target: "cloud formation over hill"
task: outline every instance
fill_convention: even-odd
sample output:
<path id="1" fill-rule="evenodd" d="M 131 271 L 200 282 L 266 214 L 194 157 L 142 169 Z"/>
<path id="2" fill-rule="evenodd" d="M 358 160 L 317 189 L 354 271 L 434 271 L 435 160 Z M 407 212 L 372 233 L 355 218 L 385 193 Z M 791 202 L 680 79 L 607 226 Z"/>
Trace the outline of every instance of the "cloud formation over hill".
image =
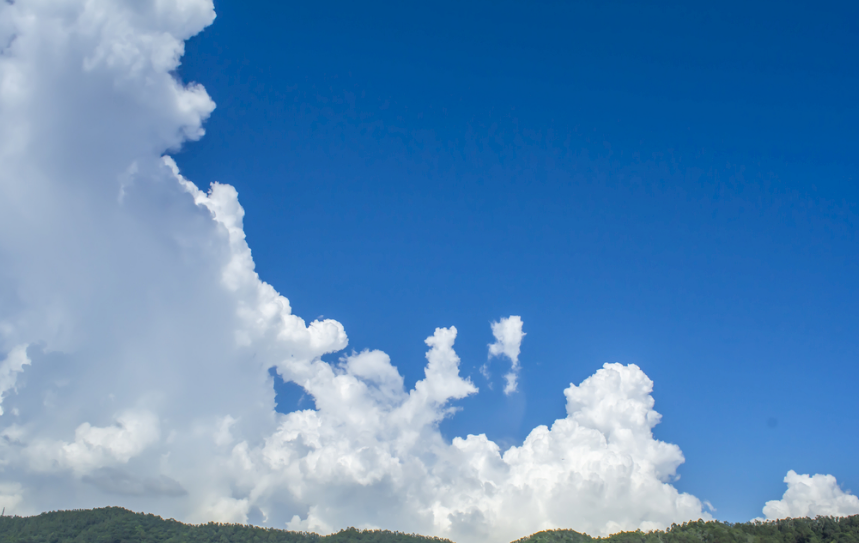
<path id="1" fill-rule="evenodd" d="M 166 153 L 203 135 L 203 124 L 215 105 L 201 86 L 175 80 L 185 40 L 204 29 L 215 17 L 211 1 L 19 0 L 0 9 L 0 120 L 0 393 L 0 504 L 17 514 L 115 504 L 190 521 L 264 522 L 270 526 L 326 532 L 346 526 L 377 527 L 438 535 L 459 541 L 510 540 L 540 529 L 563 526 L 598 534 L 708 517 L 698 499 L 670 485 L 684 457 L 677 446 L 653 439 L 652 428 L 659 422 L 648 377 L 635 365 L 607 364 L 584 382 L 566 389 L 567 417 L 534 429 L 522 445 L 505 451 L 481 434 L 445 441 L 437 427 L 452 412 L 451 402 L 479 392 L 459 371 L 455 327 L 438 328 L 428 337 L 425 376 L 409 391 L 386 353 L 370 350 L 341 355 L 334 363 L 321 359 L 348 347 L 344 326 L 330 319 L 308 322 L 293 314 L 288 300 L 258 277 L 243 229 L 243 211 L 233 186 L 214 183 L 206 193 L 184 177 Z M 523 322 L 512 316 L 492 326 L 496 339 L 489 353 L 511 358 L 508 388 L 515 391 Z M 269 368 L 312 395 L 316 409 L 277 414 Z"/>
<path id="2" fill-rule="evenodd" d="M 859 498 L 841 489 L 833 475 L 813 474 L 798 474 L 791 469 L 783 480 L 788 486 L 781 500 L 771 500 L 766 503 L 763 510 L 766 520 L 772 520 L 793 517 L 833 516 L 838 517 L 859 514 Z"/>

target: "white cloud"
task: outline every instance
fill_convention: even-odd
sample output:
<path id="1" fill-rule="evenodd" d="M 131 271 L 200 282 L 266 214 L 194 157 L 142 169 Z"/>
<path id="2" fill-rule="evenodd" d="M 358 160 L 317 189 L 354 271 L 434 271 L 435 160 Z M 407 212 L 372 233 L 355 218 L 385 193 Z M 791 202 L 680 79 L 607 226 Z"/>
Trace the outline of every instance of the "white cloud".
<path id="1" fill-rule="evenodd" d="M 520 369 L 519 355 L 522 339 L 526 335 L 522 330 L 523 322 L 520 316 L 511 316 L 492 323 L 491 328 L 496 341 L 489 345 L 489 358 L 504 356 L 511 360 L 511 368 L 505 376 L 505 385 L 504 392 L 508 395 L 518 390 L 518 376 Z M 489 377 L 488 362 L 480 369 L 484 376 Z"/>
<path id="2" fill-rule="evenodd" d="M 834 476 L 821 474 L 798 474 L 790 469 L 783 481 L 789 485 L 781 500 L 768 501 L 762 509 L 767 521 L 790 517 L 834 516 L 838 517 L 859 514 L 859 497 L 846 492 L 840 488 Z"/>
<path id="3" fill-rule="evenodd" d="M 26 449 L 25 454 L 29 459 L 31 468 L 35 471 L 45 471 L 55 469 L 68 469 L 78 475 L 88 474 L 93 470 L 127 463 L 130 459 L 140 454 L 148 446 L 159 440 L 159 422 L 154 413 L 127 411 L 117 415 L 116 424 L 105 427 L 94 427 L 85 422 L 76 428 L 74 442 L 52 442 L 36 441 Z"/>
<path id="4" fill-rule="evenodd" d="M 0 363 L 0 416 L 4 413 L 2 405 L 4 396 L 10 391 L 16 391 L 16 387 L 17 375 L 23 371 L 25 365 L 32 363 L 26 353 L 27 345 L 20 345 L 10 350 L 6 358 Z"/>
<path id="5" fill-rule="evenodd" d="M 182 84 L 172 77 L 187 39 L 214 20 L 211 1 L 19 0 L 0 9 L 0 75 L 0 359 L 3 413 L 0 417 L 0 502 L 17 514 L 111 503 L 190 521 L 266 521 L 270 526 L 329 531 L 346 526 L 380 527 L 449 537 L 461 543 L 514 539 L 540 529 L 563 526 L 602 535 L 621 529 L 648 529 L 707 516 L 698 498 L 678 491 L 670 484 L 684 458 L 678 446 L 655 440 L 652 383 L 636 365 L 609 364 L 566 392 L 567 415 L 548 426 L 537 426 L 522 444 L 503 451 L 483 434 L 445 441 L 437 425 L 456 410 L 451 402 L 479 392 L 459 371 L 455 328 L 438 328 L 429 338 L 425 376 L 409 391 L 386 353 L 370 350 L 344 355 L 334 364 L 320 357 L 342 351 L 349 342 L 341 323 L 321 318 L 309 323 L 293 314 L 288 300 L 257 276 L 243 229 L 243 211 L 233 186 L 214 183 L 206 193 L 181 176 L 175 163 L 161 154 L 202 135 L 202 124 L 215 106 L 200 86 Z M 516 390 L 523 321 L 515 316 L 494 323 L 490 355 L 510 358 L 506 392 Z M 312 396 L 316 409 L 276 414 L 270 367 Z"/>

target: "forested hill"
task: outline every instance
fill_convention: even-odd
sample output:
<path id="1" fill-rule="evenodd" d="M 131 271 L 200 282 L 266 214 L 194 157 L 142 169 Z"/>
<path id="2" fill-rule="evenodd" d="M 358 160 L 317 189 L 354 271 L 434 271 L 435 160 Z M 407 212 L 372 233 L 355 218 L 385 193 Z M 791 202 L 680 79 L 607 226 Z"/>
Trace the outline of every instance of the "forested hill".
<path id="1" fill-rule="evenodd" d="M 664 531 L 643 532 L 639 531 L 618 533 L 605 538 L 595 538 L 570 530 L 552 530 L 540 532 L 519 540 L 514 543 L 662 543 L 859 543 L 859 514 L 848 517 L 837 518 L 827 517 L 787 519 L 767 522 L 756 522 L 732 524 L 715 521 L 695 521 L 672 526 Z"/>
<path id="2" fill-rule="evenodd" d="M 135 513 L 119 507 L 108 507 L 99 509 L 50 512 L 30 517 L 0 517 L 0 543 L 453 543 L 445 539 L 380 530 L 357 530 L 352 528 L 327 536 L 304 532 L 296 532 L 238 524 L 226 524 L 212 523 L 197 525 L 184 524 L 174 520 L 166 520 L 151 514 Z"/>
<path id="3" fill-rule="evenodd" d="M 99 509 L 53 512 L 31 517 L 0 517 L 0 543 L 377 543 L 452 543 L 445 539 L 378 530 L 358 530 L 351 528 L 328 536 L 235 524 L 217 524 L 189 525 L 148 514 L 136 513 L 117 507 Z M 734 524 L 698 521 L 675 525 L 664 531 L 619 533 L 605 538 L 595 538 L 570 530 L 555 530 L 539 532 L 513 543 L 794 543 L 859 543 L 859 515 L 843 518 L 789 519 L 771 522 Z"/>

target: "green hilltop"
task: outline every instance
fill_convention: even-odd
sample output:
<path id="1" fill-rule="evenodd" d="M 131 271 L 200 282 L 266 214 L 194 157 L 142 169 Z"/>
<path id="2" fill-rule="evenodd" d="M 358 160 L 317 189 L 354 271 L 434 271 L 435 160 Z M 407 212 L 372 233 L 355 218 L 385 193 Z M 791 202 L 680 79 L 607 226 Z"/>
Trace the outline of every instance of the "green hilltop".
<path id="1" fill-rule="evenodd" d="M 296 532 L 238 524 L 214 523 L 191 525 L 149 514 L 135 513 L 119 507 L 109 507 L 98 509 L 49 512 L 30 517 L 0 516 L 0 543 L 452 543 L 445 539 L 381 530 L 359 530 L 351 528 L 326 536 L 305 532 Z M 603 538 L 596 538 L 570 530 L 547 530 L 518 540 L 514 543 L 820 543 L 859 543 L 859 515 L 839 518 L 826 517 L 787 519 L 777 521 L 730 524 L 716 521 L 699 521 L 673 525 L 666 530 L 647 532 L 623 532 Z"/>
<path id="2" fill-rule="evenodd" d="M 593 537 L 570 530 L 549 530 L 540 532 L 518 540 L 513 543 L 594 543 L 598 542 L 623 543 L 859 543 L 859 515 L 838 518 L 826 517 L 785 519 L 766 522 L 759 521 L 733 524 L 716 521 L 706 521 L 700 520 L 673 525 L 667 529 L 648 532 L 639 531 L 618 533 L 604 538 Z"/>

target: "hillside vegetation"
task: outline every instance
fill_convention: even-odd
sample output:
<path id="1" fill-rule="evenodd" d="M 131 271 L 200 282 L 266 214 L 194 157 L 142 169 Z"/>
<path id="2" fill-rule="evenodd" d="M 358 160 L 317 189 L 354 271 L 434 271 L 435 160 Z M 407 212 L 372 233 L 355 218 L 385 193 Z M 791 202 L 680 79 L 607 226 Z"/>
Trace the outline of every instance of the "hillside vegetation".
<path id="1" fill-rule="evenodd" d="M 827 517 L 787 519 L 767 522 L 754 522 L 733 524 L 716 521 L 699 521 L 676 524 L 664 531 L 643 532 L 639 531 L 618 533 L 605 538 L 595 538 L 570 530 L 552 530 L 539 532 L 513 543 L 583 543 L 598 542 L 623 543 L 859 543 L 859 514 L 848 517 L 837 518 Z"/>
<path id="2" fill-rule="evenodd" d="M 381 530 L 358 530 L 350 528 L 328 536 L 244 525 L 211 523 L 199 525 L 190 525 L 148 514 L 136 513 L 117 507 L 98 509 L 51 512 L 32 517 L 0 516 L 0 543 L 452 543 L 445 539 Z M 619 533 L 605 538 L 595 538 L 570 530 L 554 530 L 539 532 L 513 543 L 684 543 L 859 543 L 859 515 L 841 518 L 822 517 L 736 524 L 700 521 L 674 525 L 664 531 Z"/>
<path id="3" fill-rule="evenodd" d="M 30 517 L 0 517 L 0 543 L 452 543 L 444 539 L 380 530 L 357 530 L 352 528 L 324 537 L 313 533 L 264 528 L 249 525 L 212 523 L 197 525 L 184 524 L 171 519 L 167 520 L 151 514 L 135 513 L 119 507 L 108 507 L 99 509 L 50 512 Z"/>

